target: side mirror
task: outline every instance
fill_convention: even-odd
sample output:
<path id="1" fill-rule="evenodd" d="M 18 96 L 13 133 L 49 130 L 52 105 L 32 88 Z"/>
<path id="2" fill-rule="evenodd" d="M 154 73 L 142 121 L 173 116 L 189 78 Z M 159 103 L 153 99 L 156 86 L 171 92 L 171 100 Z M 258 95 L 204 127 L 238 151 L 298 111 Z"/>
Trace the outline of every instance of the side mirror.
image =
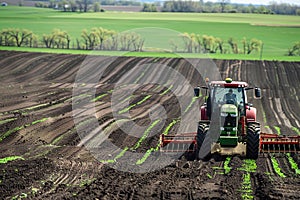
<path id="1" fill-rule="evenodd" d="M 261 89 L 257 87 L 256 87 L 254 91 L 255 98 L 261 98 Z"/>
<path id="2" fill-rule="evenodd" d="M 194 90 L 194 96 L 199 97 L 200 95 L 200 87 L 195 87 Z"/>

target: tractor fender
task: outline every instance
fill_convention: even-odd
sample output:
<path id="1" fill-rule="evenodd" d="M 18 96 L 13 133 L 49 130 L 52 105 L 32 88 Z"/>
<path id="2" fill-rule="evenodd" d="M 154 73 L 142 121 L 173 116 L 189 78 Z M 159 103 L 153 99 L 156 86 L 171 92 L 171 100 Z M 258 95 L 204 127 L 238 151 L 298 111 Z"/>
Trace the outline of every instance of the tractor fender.
<path id="1" fill-rule="evenodd" d="M 253 107 L 247 107 L 246 112 L 246 117 L 247 123 L 252 122 L 256 122 L 256 117 L 257 109 Z"/>
<path id="2" fill-rule="evenodd" d="M 202 107 L 201 105 L 200 112 L 200 120 L 208 120 L 207 112 L 207 108 L 204 104 Z"/>

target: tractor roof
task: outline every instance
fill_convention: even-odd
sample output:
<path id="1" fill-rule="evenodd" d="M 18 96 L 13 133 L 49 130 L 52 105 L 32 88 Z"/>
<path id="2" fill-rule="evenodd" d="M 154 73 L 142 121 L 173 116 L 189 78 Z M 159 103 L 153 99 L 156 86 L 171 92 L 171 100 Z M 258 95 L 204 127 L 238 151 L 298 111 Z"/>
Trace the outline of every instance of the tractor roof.
<path id="1" fill-rule="evenodd" d="M 239 81 L 211 81 L 210 84 L 211 86 L 216 87 L 216 86 L 228 88 L 233 88 L 244 87 L 248 87 L 248 83 Z"/>

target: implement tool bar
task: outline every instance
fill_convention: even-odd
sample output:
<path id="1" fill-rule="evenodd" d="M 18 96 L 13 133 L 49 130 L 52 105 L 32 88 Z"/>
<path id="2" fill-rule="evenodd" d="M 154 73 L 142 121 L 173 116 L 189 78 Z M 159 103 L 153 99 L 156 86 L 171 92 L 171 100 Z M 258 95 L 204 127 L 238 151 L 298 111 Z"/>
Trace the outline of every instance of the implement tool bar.
<path id="1" fill-rule="evenodd" d="M 260 139 L 260 151 L 263 152 L 283 152 L 281 153 L 290 152 L 299 152 L 300 150 L 300 136 L 280 136 L 276 134 L 262 133 L 261 132 Z"/>

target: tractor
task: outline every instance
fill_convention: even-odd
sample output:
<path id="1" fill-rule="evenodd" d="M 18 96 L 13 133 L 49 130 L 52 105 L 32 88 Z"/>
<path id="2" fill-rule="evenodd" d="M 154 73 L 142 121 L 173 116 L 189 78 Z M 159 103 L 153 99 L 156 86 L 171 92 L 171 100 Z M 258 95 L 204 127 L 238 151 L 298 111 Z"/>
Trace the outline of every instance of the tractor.
<path id="1" fill-rule="evenodd" d="M 257 87 L 249 87 L 248 83 L 240 81 L 234 81 L 230 78 L 227 78 L 223 81 L 207 81 L 206 86 L 198 87 L 194 88 L 194 93 L 196 97 L 200 96 L 201 89 L 205 89 L 205 102 L 200 109 L 200 119 L 197 132 L 193 133 L 186 133 L 174 135 L 160 135 L 160 150 L 163 152 L 183 152 L 188 159 L 203 159 L 214 153 L 225 155 L 243 155 L 250 159 L 258 159 L 259 153 L 270 152 L 277 152 L 281 153 L 292 152 L 297 153 L 300 149 L 300 136 L 283 136 L 275 134 L 263 133 L 260 129 L 260 124 L 256 119 L 257 111 L 252 104 L 247 101 L 247 91 L 254 90 L 254 98 L 261 98 L 261 89 Z"/>

